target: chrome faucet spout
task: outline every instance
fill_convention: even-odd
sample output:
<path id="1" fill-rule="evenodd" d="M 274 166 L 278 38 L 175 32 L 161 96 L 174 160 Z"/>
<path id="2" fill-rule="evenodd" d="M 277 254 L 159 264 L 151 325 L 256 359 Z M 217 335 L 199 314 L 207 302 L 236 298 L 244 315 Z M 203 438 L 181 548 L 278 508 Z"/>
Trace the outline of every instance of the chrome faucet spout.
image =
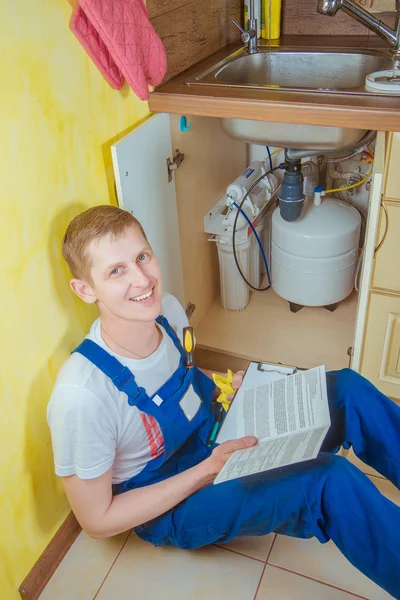
<path id="1" fill-rule="evenodd" d="M 249 13 L 248 32 L 250 35 L 248 46 L 248 50 L 250 54 L 257 53 L 257 19 L 255 15 L 254 0 L 250 0 L 249 9 Z"/>
<path id="2" fill-rule="evenodd" d="M 400 0 L 396 0 L 396 8 L 397 12 L 395 29 L 391 28 L 382 21 L 358 5 L 354 4 L 351 0 L 318 0 L 317 7 L 317 13 L 324 14 L 330 16 L 335 16 L 339 9 L 341 9 L 353 18 L 360 22 L 385 40 L 391 47 L 393 53 L 395 54 L 396 58 L 400 58 Z"/>
<path id="3" fill-rule="evenodd" d="M 233 20 L 232 19 L 232 23 L 242 32 L 241 37 L 242 41 L 248 44 L 248 50 L 249 54 L 253 54 L 257 52 L 257 20 L 255 17 L 254 4 L 254 0 L 250 0 L 249 7 L 249 12 L 248 27 L 247 31 L 242 28 L 237 21 Z"/>

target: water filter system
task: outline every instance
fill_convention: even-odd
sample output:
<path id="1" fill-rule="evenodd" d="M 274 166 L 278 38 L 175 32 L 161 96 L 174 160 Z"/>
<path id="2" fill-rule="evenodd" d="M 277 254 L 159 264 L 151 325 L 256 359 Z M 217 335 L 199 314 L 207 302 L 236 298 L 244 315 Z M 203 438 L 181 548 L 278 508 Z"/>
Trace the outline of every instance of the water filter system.
<path id="1" fill-rule="evenodd" d="M 250 288 L 259 289 L 262 274 L 268 269 L 269 256 L 265 255 L 263 234 L 264 228 L 264 215 L 270 201 L 276 194 L 278 182 L 273 173 L 268 173 L 268 165 L 262 161 L 253 161 L 237 179 L 228 186 L 226 192 L 204 217 L 204 231 L 213 236 L 208 239 L 217 245 L 220 270 L 221 302 L 223 307 L 230 310 L 243 310 L 248 304 L 250 297 Z"/>
<path id="2" fill-rule="evenodd" d="M 204 219 L 204 230 L 212 235 L 210 241 L 216 242 L 220 268 L 221 302 L 223 307 L 230 310 L 244 310 L 250 299 L 250 290 L 264 290 L 270 287 L 280 296 L 289 302 L 290 309 L 295 313 L 304 306 L 320 306 L 332 310 L 353 291 L 358 259 L 361 224 L 360 212 L 350 204 L 335 197 L 324 198 L 323 187 L 318 187 L 319 174 L 318 163 L 312 159 L 305 163 L 300 161 L 286 161 L 271 171 L 267 162 L 255 161 L 227 188 L 226 193 L 212 208 Z M 260 289 L 262 273 L 267 273 L 270 284 Z M 284 171 L 280 186 L 274 172 L 278 168 Z M 267 217 L 270 213 L 269 208 L 273 209 L 272 218 Z"/>
<path id="3" fill-rule="evenodd" d="M 282 218 L 279 207 L 275 210 L 272 217 L 271 268 L 273 276 L 272 285 L 275 292 L 290 303 L 293 312 L 297 312 L 299 306 L 322 306 L 332 309 L 339 302 L 345 299 L 353 291 L 355 271 L 357 264 L 361 222 L 360 213 L 352 206 L 333 197 L 318 203 L 307 201 L 302 218 L 296 222 L 287 221 Z"/>

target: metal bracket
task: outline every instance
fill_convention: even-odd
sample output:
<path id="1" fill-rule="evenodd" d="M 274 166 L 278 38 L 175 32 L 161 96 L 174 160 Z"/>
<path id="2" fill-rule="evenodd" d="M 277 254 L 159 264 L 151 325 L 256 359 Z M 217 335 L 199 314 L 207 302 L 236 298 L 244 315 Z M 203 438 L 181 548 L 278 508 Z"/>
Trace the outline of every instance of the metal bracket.
<path id="1" fill-rule="evenodd" d="M 168 182 L 172 182 L 172 171 L 178 169 L 182 163 L 185 157 L 184 154 L 180 153 L 179 149 L 176 149 L 175 154 L 172 161 L 169 157 L 166 159 L 167 168 L 168 172 Z"/>
<path id="2" fill-rule="evenodd" d="M 293 373 L 286 373 L 277 369 L 264 369 L 263 367 L 263 363 L 258 363 L 257 368 L 258 371 L 262 372 L 277 373 L 282 375 L 287 376 L 297 373 L 297 371 L 299 370 L 296 366 L 296 369 L 295 367 Z"/>
<path id="3" fill-rule="evenodd" d="M 190 300 L 187 305 L 186 311 L 186 315 L 189 321 L 196 307 Z"/>
<path id="4" fill-rule="evenodd" d="M 354 355 L 354 347 L 352 346 L 350 347 L 349 347 L 347 351 L 347 355 L 349 356 L 349 367 L 350 369 L 351 362 Z"/>

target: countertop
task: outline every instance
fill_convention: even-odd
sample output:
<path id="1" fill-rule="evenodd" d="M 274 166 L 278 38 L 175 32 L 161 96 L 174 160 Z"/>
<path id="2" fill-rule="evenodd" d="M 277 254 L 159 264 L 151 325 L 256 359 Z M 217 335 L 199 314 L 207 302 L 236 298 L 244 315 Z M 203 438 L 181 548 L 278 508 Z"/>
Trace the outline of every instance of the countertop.
<path id="1" fill-rule="evenodd" d="M 400 131 L 400 97 L 293 92 L 289 91 L 195 85 L 189 87 L 185 81 L 205 70 L 241 46 L 237 44 L 226 47 L 150 92 L 149 107 L 151 111 L 168 113 L 217 117 L 240 118 L 277 122 L 335 126 L 386 131 Z M 281 46 L 317 48 L 326 47 L 341 49 L 358 47 L 363 48 L 389 48 L 386 44 L 376 37 L 307 36 L 286 36 L 276 43 Z"/>

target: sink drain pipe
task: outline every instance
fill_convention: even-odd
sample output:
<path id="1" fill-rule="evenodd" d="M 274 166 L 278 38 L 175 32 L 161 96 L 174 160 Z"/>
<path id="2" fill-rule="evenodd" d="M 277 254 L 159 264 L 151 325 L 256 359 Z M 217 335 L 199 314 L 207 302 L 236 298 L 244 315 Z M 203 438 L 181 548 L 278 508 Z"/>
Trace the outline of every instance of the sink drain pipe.
<path id="1" fill-rule="evenodd" d="M 297 150 L 289 148 L 285 149 L 285 161 L 297 162 L 302 158 L 320 155 L 335 155 L 342 156 L 345 154 L 349 153 L 367 146 L 373 142 L 376 136 L 376 131 L 370 130 L 357 142 L 339 149 L 340 150 L 308 149 Z"/>
<path id="2" fill-rule="evenodd" d="M 322 155 L 340 154 L 337 150 L 305 150 L 285 149 L 285 163 L 280 166 L 285 171 L 279 195 L 279 200 L 280 214 L 284 220 L 290 222 L 295 221 L 300 218 L 304 205 L 305 198 L 304 191 L 304 179 L 302 171 L 301 159 L 307 157 Z M 376 136 L 376 131 L 368 131 L 357 143 L 340 149 L 341 156 L 347 152 L 353 152 L 357 149 L 361 148 L 370 144 Z"/>
<path id="3" fill-rule="evenodd" d="M 285 221 L 296 221 L 301 215 L 303 209 L 305 197 L 304 192 L 304 178 L 301 169 L 301 163 L 299 159 L 298 161 L 288 161 L 281 167 L 285 168 L 285 172 L 279 194 L 279 200 L 280 214 Z"/>

